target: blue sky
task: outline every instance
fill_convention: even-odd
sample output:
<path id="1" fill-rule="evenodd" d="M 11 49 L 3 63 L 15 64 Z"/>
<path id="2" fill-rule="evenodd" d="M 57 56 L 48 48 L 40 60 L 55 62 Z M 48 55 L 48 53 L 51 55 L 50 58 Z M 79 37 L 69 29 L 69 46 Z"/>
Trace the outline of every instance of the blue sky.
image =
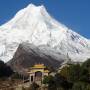
<path id="1" fill-rule="evenodd" d="M 11 19 L 16 13 L 17 12 L 21 9 L 25 7 L 29 4 L 32 3 L 36 5 L 40 5 L 43 4 L 47 9 L 47 10 L 54 18 L 67 26 L 77 32 L 85 37 L 90 39 L 90 0 L 0 0 L 0 25 L 1 25 Z"/>

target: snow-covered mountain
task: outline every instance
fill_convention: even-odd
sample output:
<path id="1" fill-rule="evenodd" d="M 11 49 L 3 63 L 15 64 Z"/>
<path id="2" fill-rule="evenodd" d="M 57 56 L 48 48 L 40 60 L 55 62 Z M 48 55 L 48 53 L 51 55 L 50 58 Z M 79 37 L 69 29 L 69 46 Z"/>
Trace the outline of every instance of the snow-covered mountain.
<path id="1" fill-rule="evenodd" d="M 57 51 L 59 53 L 66 55 L 68 54 L 71 59 L 75 61 L 83 61 L 90 57 L 90 40 L 87 39 L 76 33 L 70 29 L 68 28 L 64 25 L 60 23 L 51 17 L 46 10 L 44 6 L 36 6 L 32 4 L 30 4 L 25 8 L 21 10 L 15 15 L 13 19 L 12 19 L 8 22 L 0 27 L 0 59 L 4 60 L 6 62 L 10 60 L 13 56 L 20 43 L 25 42 L 31 43 L 37 46 L 37 47 L 44 46 L 45 44 L 45 48 L 47 46 L 51 49 L 55 50 L 55 52 Z"/>

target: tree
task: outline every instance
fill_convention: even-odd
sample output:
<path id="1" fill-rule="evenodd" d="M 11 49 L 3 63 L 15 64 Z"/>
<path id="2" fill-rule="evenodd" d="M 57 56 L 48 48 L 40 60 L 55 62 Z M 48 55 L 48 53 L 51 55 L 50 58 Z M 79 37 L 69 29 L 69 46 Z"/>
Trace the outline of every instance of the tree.
<path id="1" fill-rule="evenodd" d="M 90 84 L 87 85 L 87 90 L 90 90 Z"/>
<path id="2" fill-rule="evenodd" d="M 80 74 L 81 78 L 80 76 L 80 81 L 86 82 L 90 82 L 89 77 L 89 73 L 88 69 L 84 68 L 82 68 Z"/>
<path id="3" fill-rule="evenodd" d="M 90 59 L 88 59 L 88 60 L 84 62 L 81 66 L 81 70 L 80 77 L 81 75 L 80 80 L 82 81 L 90 83 Z"/>
<path id="4" fill-rule="evenodd" d="M 62 68 L 60 72 L 60 75 L 67 79 L 69 78 L 69 68 L 70 67 L 66 66 Z"/>
<path id="5" fill-rule="evenodd" d="M 47 84 L 48 86 L 48 90 L 56 90 L 56 84 L 54 80 L 54 77 L 50 75 L 49 76 L 45 76 L 43 80 L 43 84 Z"/>
<path id="6" fill-rule="evenodd" d="M 87 85 L 87 83 L 81 82 L 76 82 L 75 84 L 74 82 L 74 86 L 73 84 L 72 90 L 90 90 L 90 89 Z"/>
<path id="7" fill-rule="evenodd" d="M 67 79 L 59 74 L 56 74 L 55 77 L 55 81 L 57 88 L 63 88 L 64 90 L 68 90 L 72 88 L 72 83 L 68 82 Z"/>
<path id="8" fill-rule="evenodd" d="M 69 81 L 74 82 L 78 80 L 79 80 L 80 76 L 80 72 L 81 68 L 79 64 L 71 64 L 73 65 L 69 65 L 67 68 L 67 66 L 61 69 L 60 74 L 60 75 L 64 77 Z"/>
<path id="9" fill-rule="evenodd" d="M 90 58 L 86 60 L 82 65 L 83 68 L 89 68 L 90 66 Z"/>
<path id="10" fill-rule="evenodd" d="M 2 61 L 0 61 L 0 77 L 9 77 L 11 74 L 12 76 L 13 70 Z"/>

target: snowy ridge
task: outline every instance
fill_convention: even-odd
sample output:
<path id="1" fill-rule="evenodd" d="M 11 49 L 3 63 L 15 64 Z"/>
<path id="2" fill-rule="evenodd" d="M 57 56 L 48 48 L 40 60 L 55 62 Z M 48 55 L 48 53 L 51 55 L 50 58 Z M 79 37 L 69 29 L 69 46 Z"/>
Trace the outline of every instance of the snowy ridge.
<path id="1" fill-rule="evenodd" d="M 6 62 L 12 58 L 14 54 L 20 43 L 25 42 L 31 43 L 37 46 L 38 47 L 43 46 L 43 45 L 47 46 L 51 49 L 53 49 L 59 53 L 61 53 L 65 55 L 69 54 L 69 56 L 75 61 L 79 61 L 77 60 L 83 61 L 90 57 L 90 40 L 87 39 L 78 34 L 73 31 L 69 29 L 64 25 L 60 23 L 51 17 L 46 10 L 44 6 L 36 6 L 32 4 L 30 4 L 25 8 L 19 11 L 14 17 L 14 18 L 9 21 L 5 24 L 1 26 L 0 27 L 0 59 L 5 60 L 5 62 Z"/>

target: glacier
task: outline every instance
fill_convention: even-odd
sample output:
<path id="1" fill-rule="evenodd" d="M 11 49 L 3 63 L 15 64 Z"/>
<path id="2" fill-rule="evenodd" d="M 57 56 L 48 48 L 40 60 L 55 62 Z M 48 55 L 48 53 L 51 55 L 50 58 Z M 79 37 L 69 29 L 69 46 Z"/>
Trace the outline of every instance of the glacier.
<path id="1" fill-rule="evenodd" d="M 87 39 L 70 29 L 66 26 L 59 22 L 53 18 L 51 16 L 47 11 L 43 5 L 39 6 L 35 6 L 34 4 L 29 4 L 28 6 L 21 10 L 16 13 L 16 14 L 11 20 L 4 24 L 0 26 L 0 59 L 6 62 L 7 62 L 13 58 L 13 56 L 17 49 L 19 45 L 20 44 L 24 42 L 31 43 L 38 47 L 46 46 L 53 50 L 57 51 L 57 52 L 62 54 L 67 55 L 68 52 L 69 57 L 74 61 L 78 62 L 82 62 L 86 60 L 88 58 L 90 58 L 90 40 Z M 49 53 L 48 51 L 47 53 Z"/>

